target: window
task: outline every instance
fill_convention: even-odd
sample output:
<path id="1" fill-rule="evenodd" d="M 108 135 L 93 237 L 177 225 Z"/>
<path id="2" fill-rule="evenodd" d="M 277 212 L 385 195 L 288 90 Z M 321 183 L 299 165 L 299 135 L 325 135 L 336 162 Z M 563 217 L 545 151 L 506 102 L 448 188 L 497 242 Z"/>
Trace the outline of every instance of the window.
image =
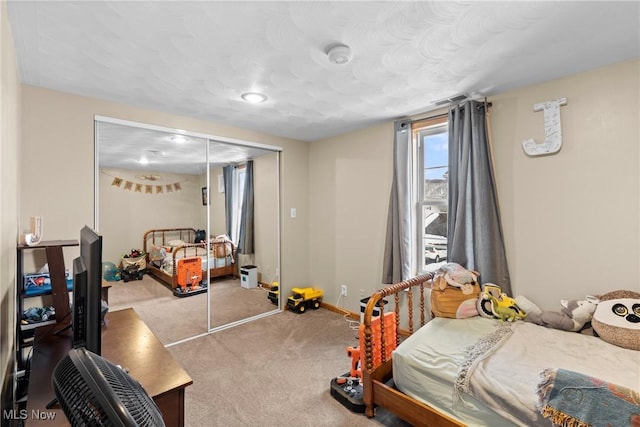
<path id="1" fill-rule="evenodd" d="M 448 148 L 448 124 L 446 116 L 414 123 L 412 131 L 417 163 L 416 172 L 416 203 L 417 213 L 416 217 L 417 243 L 417 265 L 419 271 L 434 271 L 447 260 L 448 189 L 449 185 Z"/>
<path id="2" fill-rule="evenodd" d="M 233 173 L 233 181 L 231 227 L 231 236 L 229 236 L 233 242 L 239 243 L 240 223 L 244 197 L 246 170 L 245 166 L 239 166 L 234 168 Z"/>

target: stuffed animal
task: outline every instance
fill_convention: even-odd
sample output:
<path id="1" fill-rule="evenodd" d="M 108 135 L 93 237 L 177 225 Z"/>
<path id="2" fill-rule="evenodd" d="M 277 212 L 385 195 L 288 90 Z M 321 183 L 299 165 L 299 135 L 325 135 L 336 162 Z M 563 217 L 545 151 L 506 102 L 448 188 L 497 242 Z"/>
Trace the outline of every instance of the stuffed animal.
<path id="1" fill-rule="evenodd" d="M 586 323 L 591 321 L 599 300 L 593 296 L 588 296 L 583 300 L 561 300 L 561 304 L 562 308 L 560 312 L 543 311 L 534 303 L 523 296 L 517 296 L 516 301 L 521 308 L 527 312 L 527 316 L 524 320 L 532 323 L 551 328 L 575 332 L 580 331 Z"/>
<path id="2" fill-rule="evenodd" d="M 471 295 L 475 290 L 474 286 L 478 284 L 477 280 L 479 273 L 467 269 L 456 263 L 447 263 L 440 267 L 440 273 L 436 278 L 434 285 L 437 289 L 444 290 L 448 285 L 460 289 L 464 295 Z"/>
<path id="3" fill-rule="evenodd" d="M 600 302 L 593 316 L 592 324 L 595 332 L 601 339 L 611 344 L 621 347 L 634 350 L 640 350 L 640 293 L 632 291 L 622 290 L 616 290 L 600 296 Z"/>
<path id="4" fill-rule="evenodd" d="M 510 306 L 500 306 L 498 301 L 492 294 L 487 294 L 490 301 L 491 301 L 493 310 L 496 316 L 502 321 L 506 321 L 513 322 L 518 319 L 522 318 L 527 315 L 522 314 L 520 310 Z"/>
<path id="5" fill-rule="evenodd" d="M 506 313 L 505 309 L 515 311 L 515 319 L 523 319 L 526 315 L 526 311 L 519 307 L 515 299 L 512 298 L 502 291 L 500 287 L 492 283 L 485 283 L 482 287 L 482 291 L 479 295 L 476 303 L 477 305 L 477 310 L 480 316 L 488 318 L 502 318 L 501 313 Z"/>

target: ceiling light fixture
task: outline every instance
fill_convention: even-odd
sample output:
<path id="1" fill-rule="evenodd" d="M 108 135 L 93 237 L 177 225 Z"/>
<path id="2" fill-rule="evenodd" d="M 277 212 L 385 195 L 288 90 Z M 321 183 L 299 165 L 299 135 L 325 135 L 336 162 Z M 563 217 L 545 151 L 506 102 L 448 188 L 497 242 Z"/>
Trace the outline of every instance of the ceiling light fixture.
<path id="1" fill-rule="evenodd" d="M 249 92 L 241 94 L 241 98 L 246 102 L 255 104 L 257 103 L 261 103 L 267 100 L 267 96 L 261 93 L 255 92 Z"/>
<path id="2" fill-rule="evenodd" d="M 335 44 L 328 47 L 326 53 L 331 63 L 339 65 L 344 65 L 351 61 L 352 57 L 352 51 L 350 47 L 346 45 L 342 44 Z"/>
<path id="3" fill-rule="evenodd" d="M 172 137 L 171 136 L 171 140 L 176 143 L 180 144 L 186 142 L 187 140 L 187 138 L 181 135 L 176 135 Z"/>

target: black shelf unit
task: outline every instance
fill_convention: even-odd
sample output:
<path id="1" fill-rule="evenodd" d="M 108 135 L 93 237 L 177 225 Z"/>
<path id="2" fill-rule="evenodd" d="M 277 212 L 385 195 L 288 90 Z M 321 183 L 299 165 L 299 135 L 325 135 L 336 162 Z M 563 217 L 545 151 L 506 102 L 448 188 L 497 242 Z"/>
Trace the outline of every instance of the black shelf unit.
<path id="1" fill-rule="evenodd" d="M 17 362 L 19 371 L 25 369 L 25 361 L 22 356 L 22 349 L 31 346 L 36 328 L 59 324 L 63 326 L 70 323 L 70 311 L 68 289 L 66 278 L 63 249 L 65 247 L 79 246 L 78 240 L 55 240 L 51 241 L 44 241 L 32 246 L 21 244 L 17 246 L 17 269 L 18 275 L 17 279 L 16 306 L 17 322 L 16 326 L 17 342 Z M 45 250 L 51 284 L 51 290 L 35 294 L 26 294 L 24 286 L 24 252 L 28 250 Z M 50 320 L 22 325 L 22 314 L 24 310 L 24 299 L 39 297 L 53 295 L 53 303 L 56 314 L 56 320 Z"/>

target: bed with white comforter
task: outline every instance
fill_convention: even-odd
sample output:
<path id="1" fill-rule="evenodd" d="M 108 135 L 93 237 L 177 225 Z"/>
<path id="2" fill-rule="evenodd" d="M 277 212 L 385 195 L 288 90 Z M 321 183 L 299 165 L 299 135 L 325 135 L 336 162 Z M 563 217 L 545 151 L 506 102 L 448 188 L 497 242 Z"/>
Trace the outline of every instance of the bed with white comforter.
<path id="1" fill-rule="evenodd" d="M 549 368 L 566 369 L 634 390 L 640 390 L 640 352 L 615 346 L 593 336 L 547 328 L 521 321 L 510 323 L 479 317 L 466 319 L 435 318 L 407 338 L 393 353 L 393 379 L 398 390 L 441 411 L 469 425 L 480 426 L 521 426 L 550 425 L 549 420 L 544 419 L 538 409 L 543 372 Z"/>

